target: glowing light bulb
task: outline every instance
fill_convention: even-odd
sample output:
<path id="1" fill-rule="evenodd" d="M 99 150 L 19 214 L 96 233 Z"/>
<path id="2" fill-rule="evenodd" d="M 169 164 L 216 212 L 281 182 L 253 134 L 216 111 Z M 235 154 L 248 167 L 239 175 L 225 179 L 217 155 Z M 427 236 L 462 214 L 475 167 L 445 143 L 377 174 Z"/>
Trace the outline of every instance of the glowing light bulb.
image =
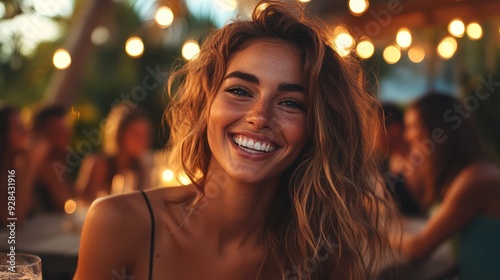
<path id="1" fill-rule="evenodd" d="M 175 175 L 173 171 L 168 169 L 166 170 L 164 170 L 162 174 L 162 178 L 164 182 L 169 182 L 173 180 L 174 179 L 174 175 Z"/>
<path id="2" fill-rule="evenodd" d="M 134 36 L 129 38 L 126 42 L 125 47 L 126 53 L 130 56 L 134 58 L 138 58 L 141 57 L 144 52 L 144 44 L 141 38 Z"/>
<path id="3" fill-rule="evenodd" d="M 458 38 L 464 37 L 463 36 L 465 32 L 465 26 L 463 22 L 459 19 L 455 19 L 451 21 L 448 26 L 448 30 L 450 34 Z"/>
<path id="4" fill-rule="evenodd" d="M 363 59 L 367 59 L 371 57 L 373 54 L 375 49 L 373 44 L 371 41 L 367 40 L 363 40 L 357 44 L 356 51 L 357 55 L 361 58 Z"/>
<path id="5" fill-rule="evenodd" d="M 159 7 L 155 14 L 155 21 L 157 25 L 161 28 L 166 28 L 170 26 L 173 23 L 174 19 L 174 15 L 172 11 L 169 7 L 165 6 Z"/>
<path id="6" fill-rule="evenodd" d="M 342 56 L 348 56 L 354 44 L 354 39 L 350 34 L 346 33 L 342 33 L 336 36 L 334 41 L 337 52 Z"/>
<path id="7" fill-rule="evenodd" d="M 389 45 L 391 46 L 386 47 L 383 52 L 383 57 L 385 61 L 389 64 L 394 64 L 398 62 L 400 60 L 401 56 L 401 53 L 400 48 L 394 45 Z"/>
<path id="8" fill-rule="evenodd" d="M 182 55 L 186 60 L 190 60 L 194 58 L 200 51 L 200 48 L 198 42 L 193 40 L 189 40 L 187 41 L 186 41 L 182 48 Z"/>
<path id="9" fill-rule="evenodd" d="M 411 44 L 411 34 L 409 29 L 407 28 L 400 28 L 396 37 L 396 43 L 403 49 L 404 49 L 408 48 Z"/>
<path id="10" fill-rule="evenodd" d="M 75 201 L 71 199 L 70 199 L 66 201 L 64 207 L 64 211 L 68 214 L 73 214 L 76 210 L 76 208 L 77 206 Z"/>
<path id="11" fill-rule="evenodd" d="M 351 13 L 356 16 L 360 16 L 361 15 L 368 9 L 369 3 L 367 0 L 349 0 L 348 6 Z"/>
<path id="12" fill-rule="evenodd" d="M 468 37 L 472 40 L 477 40 L 483 37 L 483 31 L 481 25 L 475 22 L 473 22 L 468 25 L 466 30 Z"/>
<path id="13" fill-rule="evenodd" d="M 437 48 L 437 52 L 438 54 L 441 58 L 446 60 L 451 58 L 455 53 L 457 49 L 457 44 L 456 40 L 452 37 L 448 36 L 443 39 L 439 44 Z"/>
<path id="14" fill-rule="evenodd" d="M 56 50 L 53 56 L 53 62 L 54 66 L 58 69 L 64 69 L 68 68 L 71 64 L 72 59 L 69 53 L 66 49 L 62 49 L 62 48 Z"/>
<path id="15" fill-rule="evenodd" d="M 420 63 L 425 57 L 425 52 L 423 48 L 419 47 L 413 47 L 408 50 L 408 56 L 411 61 L 415 63 Z"/>

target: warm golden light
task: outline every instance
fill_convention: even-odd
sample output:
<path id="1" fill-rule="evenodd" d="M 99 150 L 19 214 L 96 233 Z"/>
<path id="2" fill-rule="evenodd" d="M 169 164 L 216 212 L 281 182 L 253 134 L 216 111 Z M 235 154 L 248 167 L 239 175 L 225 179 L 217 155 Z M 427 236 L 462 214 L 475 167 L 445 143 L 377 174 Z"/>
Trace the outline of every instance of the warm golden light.
<path id="1" fill-rule="evenodd" d="M 450 36 L 448 36 L 443 39 L 439 44 L 437 48 L 437 52 L 439 56 L 443 59 L 450 59 L 455 53 L 457 49 L 457 43 L 456 39 Z"/>
<path id="2" fill-rule="evenodd" d="M 357 55 L 361 58 L 363 59 L 367 59 L 371 57 L 373 54 L 375 49 L 373 44 L 371 41 L 367 40 L 363 40 L 357 44 L 356 51 Z"/>
<path id="3" fill-rule="evenodd" d="M 411 61 L 415 63 L 420 63 L 425 57 L 425 52 L 423 48 L 419 47 L 413 47 L 408 50 L 408 56 Z"/>
<path id="4" fill-rule="evenodd" d="M 310 0 L 299 0 L 299 2 L 301 2 L 306 3 L 312 1 Z"/>
<path id="5" fill-rule="evenodd" d="M 451 21 L 448 26 L 448 30 L 450 34 L 458 38 L 459 38 L 463 37 L 465 30 L 465 26 L 463 22 L 459 19 L 455 19 Z"/>
<path id="6" fill-rule="evenodd" d="M 391 46 L 386 47 L 383 52 L 383 57 L 385 61 L 389 64 L 394 64 L 398 62 L 400 60 L 401 56 L 401 53 L 400 48 L 394 45 L 389 45 Z"/>
<path id="7" fill-rule="evenodd" d="M 53 56 L 53 62 L 54 66 L 58 69 L 64 69 L 68 68 L 71 64 L 71 57 L 69 53 L 66 49 L 62 49 L 62 48 L 56 50 Z"/>
<path id="8" fill-rule="evenodd" d="M 412 37 L 409 29 L 407 28 L 401 28 L 398 32 L 396 38 L 396 42 L 402 49 L 406 49 L 407 48 L 411 45 L 412 41 Z"/>
<path id="9" fill-rule="evenodd" d="M 178 177 L 179 182 L 183 185 L 188 185 L 192 182 L 191 181 L 187 175 L 185 174 L 180 174 Z"/>
<path id="10" fill-rule="evenodd" d="M 483 31 L 481 25 L 475 22 L 473 22 L 468 25 L 466 30 L 468 37 L 472 40 L 477 40 L 483 37 Z"/>
<path id="11" fill-rule="evenodd" d="M 166 170 L 164 170 L 162 174 L 162 178 L 164 182 L 169 182 L 173 180 L 175 175 L 173 171 L 168 169 Z"/>
<path id="12" fill-rule="evenodd" d="M 352 14 L 357 16 L 361 15 L 367 10 L 369 6 L 369 2 L 366 0 L 349 0 L 348 7 L 349 5 L 349 9 Z"/>
<path id="13" fill-rule="evenodd" d="M 64 207 L 64 211 L 68 214 L 73 214 L 76 210 L 76 208 L 77 206 L 75 201 L 71 199 L 70 199 L 66 201 Z"/>
<path id="14" fill-rule="evenodd" d="M 184 59 L 189 60 L 193 59 L 200 51 L 200 48 L 198 42 L 193 40 L 189 40 L 187 41 L 186 41 L 182 48 L 182 55 Z"/>
<path id="15" fill-rule="evenodd" d="M 354 44 L 354 39 L 350 34 L 346 33 L 341 33 L 336 36 L 334 40 L 336 51 L 342 56 L 348 56 Z"/>
<path id="16" fill-rule="evenodd" d="M 159 7 L 155 14 L 155 21 L 160 28 L 166 28 L 170 26 L 173 22 L 174 18 L 174 14 L 170 8 L 166 6 Z"/>
<path id="17" fill-rule="evenodd" d="M 141 57 L 144 52 L 144 45 L 142 39 L 134 36 L 135 37 L 130 37 L 126 42 L 125 47 L 126 53 L 130 56 L 134 58 L 138 58 Z"/>

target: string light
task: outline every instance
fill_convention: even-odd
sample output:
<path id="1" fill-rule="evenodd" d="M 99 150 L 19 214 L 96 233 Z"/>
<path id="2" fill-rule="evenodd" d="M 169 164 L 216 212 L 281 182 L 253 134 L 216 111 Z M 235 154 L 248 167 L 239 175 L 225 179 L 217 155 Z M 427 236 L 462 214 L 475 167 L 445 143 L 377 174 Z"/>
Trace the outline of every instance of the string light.
<path id="1" fill-rule="evenodd" d="M 411 61 L 415 63 L 420 63 L 425 57 L 425 52 L 423 48 L 419 47 L 413 47 L 408 50 L 408 56 L 410 60 Z"/>
<path id="2" fill-rule="evenodd" d="M 375 49 L 373 43 L 367 39 L 364 39 L 357 44 L 356 49 L 356 53 L 359 57 L 363 59 L 367 59 L 371 57 L 373 54 Z"/>
<path id="3" fill-rule="evenodd" d="M 398 32 L 396 38 L 396 43 L 402 48 L 400 49 L 405 49 L 409 47 L 411 45 L 412 41 L 412 37 L 409 29 L 407 28 L 401 28 Z"/>
<path id="4" fill-rule="evenodd" d="M 108 28 L 104 26 L 100 26 L 96 28 L 95 28 L 92 33 L 91 36 L 91 41 L 96 45 L 101 45 L 105 43 L 109 38 L 110 33 L 109 32 Z"/>
<path id="5" fill-rule="evenodd" d="M 76 210 L 77 205 L 75 201 L 71 199 L 70 199 L 65 202 L 64 209 L 67 214 L 73 214 Z"/>
<path id="6" fill-rule="evenodd" d="M 53 62 L 54 66 L 58 69 L 64 69 L 68 68 L 71 64 L 71 57 L 69 53 L 66 49 L 61 48 L 56 50 L 53 56 Z"/>
<path id="7" fill-rule="evenodd" d="M 184 59 L 189 60 L 193 59 L 200 51 L 200 48 L 198 42 L 193 40 L 187 40 L 183 46 L 182 49 L 182 55 Z"/>
<path id="8" fill-rule="evenodd" d="M 336 50 L 339 54 L 339 55 L 344 57 L 348 55 L 349 55 L 354 44 L 354 39 L 346 30 L 345 33 L 339 33 L 339 34 L 335 36 L 334 42 Z"/>
<path id="9" fill-rule="evenodd" d="M 141 57 L 144 52 L 144 45 L 142 39 L 138 37 L 134 36 L 129 38 L 126 42 L 125 47 L 126 53 L 130 56 L 134 58 L 137 58 Z"/>
<path id="10" fill-rule="evenodd" d="M 465 32 L 465 26 L 463 22 L 459 19 L 455 19 L 451 21 L 450 22 L 448 26 L 448 30 L 450 34 L 458 38 L 464 37 L 463 36 Z"/>
<path id="11" fill-rule="evenodd" d="M 384 49 L 383 53 L 383 57 L 385 61 L 389 64 L 394 64 L 398 62 L 400 60 L 401 56 L 401 52 L 398 46 L 392 45 L 390 45 Z"/>
<path id="12" fill-rule="evenodd" d="M 172 25 L 174 19 L 174 15 L 172 11 L 169 7 L 165 6 L 159 7 L 155 14 L 155 21 L 157 25 L 161 28 L 166 28 Z"/>
<path id="13" fill-rule="evenodd" d="M 175 175 L 173 171 L 168 169 L 166 170 L 164 170 L 162 174 L 162 178 L 164 182 L 169 182 L 173 180 L 174 179 L 174 175 Z"/>
<path id="14" fill-rule="evenodd" d="M 481 25 L 476 22 L 471 22 L 473 23 L 468 24 L 466 31 L 468 36 L 471 40 L 477 40 L 481 38 L 482 38 L 483 33 Z"/>
<path id="15" fill-rule="evenodd" d="M 455 53 L 457 49 L 457 43 L 456 39 L 450 36 L 447 36 L 440 42 L 437 48 L 437 52 L 438 54 L 441 58 L 446 60 L 451 58 Z"/>
<path id="16" fill-rule="evenodd" d="M 369 6 L 369 2 L 366 0 L 349 0 L 348 4 L 351 14 L 358 16 L 362 15 L 368 8 Z"/>

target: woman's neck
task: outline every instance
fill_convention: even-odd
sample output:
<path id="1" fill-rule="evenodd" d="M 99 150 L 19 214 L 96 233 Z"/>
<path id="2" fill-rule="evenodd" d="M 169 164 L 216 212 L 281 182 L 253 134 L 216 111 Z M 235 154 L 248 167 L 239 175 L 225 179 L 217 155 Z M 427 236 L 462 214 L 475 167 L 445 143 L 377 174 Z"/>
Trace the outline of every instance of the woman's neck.
<path id="1" fill-rule="evenodd" d="M 211 235 L 211 240 L 216 240 L 219 247 L 231 248 L 236 249 L 249 244 L 253 244 L 262 242 L 265 230 L 265 225 L 279 182 L 279 178 L 271 181 L 263 182 L 256 184 L 247 184 L 233 179 L 217 164 L 211 164 L 204 183 L 205 197 L 198 205 L 193 218 L 197 223 L 200 228 L 200 232 Z"/>

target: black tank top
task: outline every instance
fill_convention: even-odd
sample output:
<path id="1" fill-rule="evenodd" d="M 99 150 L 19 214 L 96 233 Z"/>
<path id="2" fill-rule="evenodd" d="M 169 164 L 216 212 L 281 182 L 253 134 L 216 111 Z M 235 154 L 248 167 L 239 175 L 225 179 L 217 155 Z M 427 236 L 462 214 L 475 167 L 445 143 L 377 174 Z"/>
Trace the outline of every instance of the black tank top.
<path id="1" fill-rule="evenodd" d="M 153 210 L 151 206 L 150 202 L 147 196 L 144 191 L 141 190 L 141 194 L 142 194 L 144 198 L 148 208 L 151 220 L 151 229 L 150 246 L 150 250 L 149 271 L 149 275 L 147 279 L 152 280 L 153 269 L 154 251 L 155 230 L 155 220 Z"/>

